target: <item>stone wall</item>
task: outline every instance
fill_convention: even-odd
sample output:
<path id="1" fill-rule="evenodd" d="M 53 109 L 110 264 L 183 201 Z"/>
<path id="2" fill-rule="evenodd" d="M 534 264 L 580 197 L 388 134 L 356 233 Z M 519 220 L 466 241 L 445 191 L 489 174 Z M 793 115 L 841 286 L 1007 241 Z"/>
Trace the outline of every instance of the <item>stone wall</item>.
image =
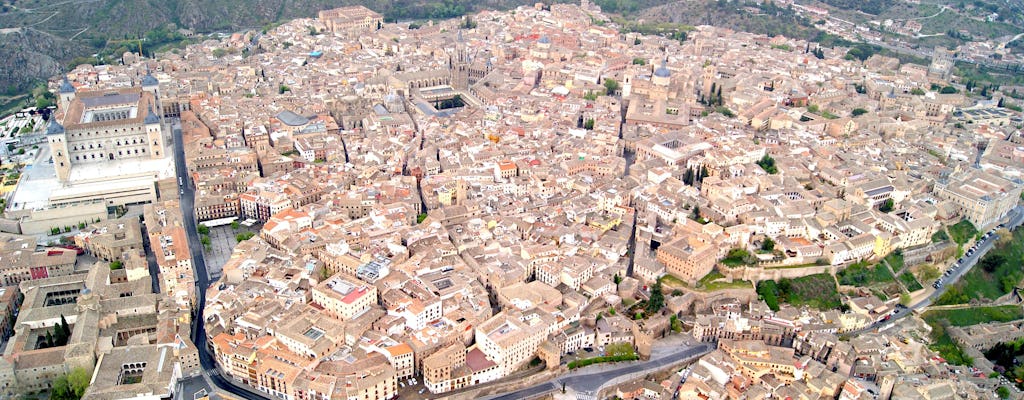
<path id="1" fill-rule="evenodd" d="M 767 268 L 763 266 L 745 266 L 733 268 L 721 268 L 720 271 L 727 277 L 736 280 L 747 280 L 755 283 L 760 281 L 769 280 L 778 280 L 784 278 L 792 279 L 816 274 L 827 273 L 833 275 L 841 268 L 839 266 L 829 265 L 823 266 L 812 266 L 788 268 Z"/>

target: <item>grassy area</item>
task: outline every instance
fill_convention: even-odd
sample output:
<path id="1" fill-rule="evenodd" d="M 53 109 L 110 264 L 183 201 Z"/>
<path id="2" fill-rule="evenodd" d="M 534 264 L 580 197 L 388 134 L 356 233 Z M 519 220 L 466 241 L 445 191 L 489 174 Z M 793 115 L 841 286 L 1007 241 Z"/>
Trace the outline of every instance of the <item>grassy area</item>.
<path id="1" fill-rule="evenodd" d="M 663 285 L 673 287 L 686 287 L 688 286 L 685 282 L 671 274 L 667 274 L 659 278 Z"/>
<path id="2" fill-rule="evenodd" d="M 973 365 L 974 360 L 964 352 L 962 348 L 947 334 L 945 325 L 937 321 L 928 323 L 932 328 L 930 335 L 931 343 L 929 346 L 930 349 L 939 353 L 941 357 L 951 364 L 956 365 Z"/>
<path id="3" fill-rule="evenodd" d="M 568 363 L 568 368 L 571 369 L 579 368 L 598 363 L 626 361 L 632 361 L 640 358 L 635 352 L 631 344 L 627 343 L 614 343 L 606 346 L 605 356 L 601 356 L 572 361 Z"/>
<path id="4" fill-rule="evenodd" d="M 971 222 L 965 219 L 947 228 L 949 235 L 955 243 L 962 245 L 966 243 L 971 238 L 977 234 L 978 232 Z"/>
<path id="5" fill-rule="evenodd" d="M 711 291 L 738 288 L 753 288 L 752 282 L 740 280 L 735 280 L 731 282 L 725 282 L 725 276 L 716 270 L 714 270 L 698 281 L 697 287 L 704 290 Z"/>
<path id="6" fill-rule="evenodd" d="M 889 270 L 882 262 L 871 267 L 865 260 L 851 265 L 845 269 L 837 273 L 836 277 L 841 285 L 862 286 L 868 286 L 877 283 L 891 282 L 894 278 Z"/>
<path id="7" fill-rule="evenodd" d="M 937 304 L 959 304 L 966 303 L 973 299 L 986 299 L 993 300 L 1011 291 L 1024 277 L 1024 270 L 1020 268 L 1021 262 L 1024 257 L 1024 230 L 1016 230 L 1012 236 L 1012 240 L 999 244 L 987 253 L 983 259 L 957 282 L 949 287 L 946 292 L 938 299 Z"/>
<path id="8" fill-rule="evenodd" d="M 917 291 L 923 288 L 921 284 L 917 281 L 913 274 L 909 272 L 905 272 L 899 276 L 899 280 L 900 280 L 909 292 Z"/>
<path id="9" fill-rule="evenodd" d="M 745 249 L 733 248 L 727 253 L 726 257 L 719 261 L 720 263 L 729 267 L 736 267 L 749 264 L 753 264 L 755 261 L 754 257 Z"/>
<path id="10" fill-rule="evenodd" d="M 977 307 L 949 310 L 934 310 L 925 312 L 922 316 L 925 320 L 945 321 L 954 326 L 967 326 L 990 322 L 1007 322 L 1022 319 L 1024 319 L 1024 311 L 1019 306 L 1013 305 L 1004 305 L 1006 306 Z"/>
<path id="11" fill-rule="evenodd" d="M 896 250 L 887 255 L 884 259 L 890 266 L 893 272 L 899 272 L 904 266 L 904 260 L 903 255 L 901 250 Z"/>
<path id="12" fill-rule="evenodd" d="M 834 279 L 831 275 L 823 273 L 792 279 L 782 279 L 777 282 L 773 281 L 763 281 L 758 283 L 757 292 L 770 308 L 778 311 L 781 301 L 796 306 L 805 305 L 820 309 L 831 309 L 841 307 L 841 302 Z"/>

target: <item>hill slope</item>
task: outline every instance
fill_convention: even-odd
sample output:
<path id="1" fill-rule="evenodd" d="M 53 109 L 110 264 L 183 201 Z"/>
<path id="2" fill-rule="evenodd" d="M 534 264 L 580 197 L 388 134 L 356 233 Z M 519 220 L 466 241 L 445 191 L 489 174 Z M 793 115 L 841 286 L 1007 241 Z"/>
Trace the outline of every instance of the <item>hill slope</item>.
<path id="1" fill-rule="evenodd" d="M 166 28 L 168 24 L 200 33 L 234 31 L 265 26 L 271 23 L 302 17 L 313 17 L 320 10 L 350 5 L 364 5 L 392 19 L 439 19 L 456 17 L 480 9 L 502 9 L 532 2 L 525 0 L 211 0 L 5 0 L 0 7 L 0 59 L 14 61 L 0 64 L 0 91 L 8 91 L 12 87 L 23 91 L 35 80 L 49 78 L 76 56 L 87 56 L 106 48 L 108 39 L 138 38 L 157 28 Z"/>

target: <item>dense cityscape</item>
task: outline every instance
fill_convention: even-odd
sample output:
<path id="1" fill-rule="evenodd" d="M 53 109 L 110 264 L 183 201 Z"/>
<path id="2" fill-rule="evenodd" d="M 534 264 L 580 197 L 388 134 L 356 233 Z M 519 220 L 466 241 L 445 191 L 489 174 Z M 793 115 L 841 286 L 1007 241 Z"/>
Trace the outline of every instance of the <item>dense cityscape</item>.
<path id="1" fill-rule="evenodd" d="M 23 110 L 0 121 L 5 141 L 0 253 L 3 355 L 0 359 L 0 399 L 341 399 L 1024 399 L 1023 230 L 1024 147 L 1023 86 L 980 85 L 956 75 L 956 63 L 998 55 L 1001 63 L 1021 56 L 990 45 L 920 49 L 927 64 L 779 35 L 760 35 L 705 25 L 655 35 L 624 29 L 593 3 L 577 4 L 539 4 L 439 21 L 394 23 L 362 6 L 342 7 L 258 30 L 219 35 L 150 58 L 128 52 L 114 65 L 81 64 L 48 82 L 56 107 Z M 780 1 L 843 39 L 873 41 L 872 33 L 828 16 L 827 10 Z M 915 24 L 887 22 L 886 31 L 914 31 Z"/>

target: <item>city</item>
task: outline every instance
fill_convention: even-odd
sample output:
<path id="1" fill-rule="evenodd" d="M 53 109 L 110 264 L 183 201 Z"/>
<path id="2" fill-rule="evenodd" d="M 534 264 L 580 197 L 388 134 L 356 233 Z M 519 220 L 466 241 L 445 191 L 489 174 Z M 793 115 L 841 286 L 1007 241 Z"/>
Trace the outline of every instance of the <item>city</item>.
<path id="1" fill-rule="evenodd" d="M 1024 86 L 978 85 L 958 75 L 958 63 L 985 64 L 975 49 L 890 47 L 928 60 L 922 64 L 844 46 L 702 25 L 660 35 L 630 31 L 588 0 L 572 4 L 542 4 L 421 22 L 394 22 L 364 6 L 347 6 L 257 29 L 212 36 L 152 57 L 127 52 L 118 64 L 80 64 L 47 82 L 56 105 L 25 110 L 0 121 L 6 141 L 0 244 L 1 305 L 0 398 L 329 400 L 340 399 L 1024 399 L 1024 293 L 1024 193 Z M 922 28 L 911 19 L 861 28 L 812 6 L 781 2 L 841 37 L 889 47 L 877 30 L 911 36 Z M 1005 50 L 1001 64 L 1021 57 Z"/>

